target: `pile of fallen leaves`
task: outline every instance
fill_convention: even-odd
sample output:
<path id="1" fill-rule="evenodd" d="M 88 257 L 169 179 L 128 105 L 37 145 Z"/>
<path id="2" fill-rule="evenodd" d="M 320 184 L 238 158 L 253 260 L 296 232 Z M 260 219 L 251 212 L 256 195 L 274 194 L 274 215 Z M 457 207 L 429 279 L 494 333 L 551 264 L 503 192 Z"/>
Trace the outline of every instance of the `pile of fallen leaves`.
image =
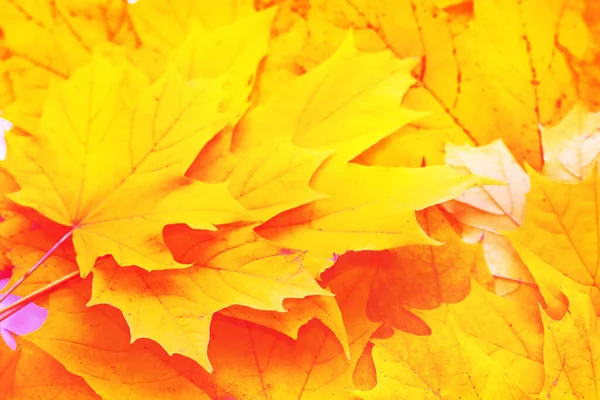
<path id="1" fill-rule="evenodd" d="M 230 0 L 140 0 L 136 3 L 117 0 L 0 0 L 0 110 L 13 127 L 6 134 L 7 154 L 0 171 L 0 292 L 0 379 L 0 399 L 36 399 L 316 399 L 600 399 L 600 327 L 600 186 L 597 163 L 600 141 L 600 4 L 594 0 Z"/>

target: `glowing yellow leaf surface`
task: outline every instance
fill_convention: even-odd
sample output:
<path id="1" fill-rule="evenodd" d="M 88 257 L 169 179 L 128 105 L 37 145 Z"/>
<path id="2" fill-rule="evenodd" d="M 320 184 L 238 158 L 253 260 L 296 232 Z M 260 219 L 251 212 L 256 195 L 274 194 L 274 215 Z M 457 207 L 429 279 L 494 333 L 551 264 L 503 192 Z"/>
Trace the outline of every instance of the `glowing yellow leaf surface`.
<path id="1" fill-rule="evenodd" d="M 280 138 L 291 139 L 297 146 L 319 150 L 334 149 L 341 159 L 348 161 L 393 132 L 397 128 L 417 118 L 422 115 L 402 106 L 401 101 L 404 94 L 413 81 L 409 73 L 414 64 L 412 60 L 403 61 L 396 59 L 390 51 L 372 54 L 357 52 L 352 35 L 348 35 L 338 51 L 329 59 L 308 74 L 293 80 L 285 86 L 267 103 L 252 110 L 243 118 L 234 135 L 232 144 L 234 150 L 246 149 Z"/>
<path id="2" fill-rule="evenodd" d="M 525 262 L 533 270 L 544 270 L 548 265 L 582 285 L 600 287 L 600 277 L 598 271 L 600 258 L 598 237 L 600 218 L 598 213 L 600 200 L 600 184 L 598 178 L 598 169 L 594 168 L 590 176 L 582 182 L 575 184 L 557 182 L 541 176 L 534 171 L 529 171 L 531 182 L 531 190 L 527 197 L 527 206 L 525 222 L 520 229 L 506 234 Z"/>
<path id="3" fill-rule="evenodd" d="M 119 308 L 128 322 L 134 339 L 141 337 L 151 338 L 161 344 L 169 354 L 178 353 L 190 357 L 208 370 L 212 369 L 207 353 L 207 347 L 210 337 L 209 331 L 213 313 L 234 304 L 247 306 L 263 310 L 285 311 L 282 304 L 283 298 L 299 298 L 309 295 L 328 295 L 302 266 L 296 254 L 288 254 L 276 246 L 257 236 L 251 226 L 225 228 L 217 232 L 192 231 L 188 228 L 174 227 L 167 233 L 168 241 L 177 260 L 196 264 L 188 269 L 177 271 L 155 271 L 150 273 L 137 268 L 119 268 L 111 262 L 102 263 L 94 269 L 93 293 L 89 304 L 109 304 Z"/>
<path id="4" fill-rule="evenodd" d="M 66 83 L 58 87 L 46 104 L 39 131 L 32 137 L 10 136 L 9 143 L 11 153 L 7 167 L 22 188 L 10 197 L 20 204 L 34 208 L 57 222 L 74 228 L 73 238 L 78 257 L 78 263 L 84 276 L 89 272 L 97 257 L 112 254 L 120 265 L 136 265 L 149 270 L 183 267 L 172 259 L 162 239 L 162 228 L 169 223 L 185 222 L 198 229 L 214 229 L 213 224 L 231 222 L 244 217 L 244 209 L 228 194 L 225 185 L 214 185 L 182 180 L 181 176 L 201 148 L 228 120 L 218 109 L 221 97 L 219 86 L 206 82 L 187 83 L 177 72 L 171 70 L 153 85 L 145 89 L 144 79 L 130 66 L 114 67 L 109 60 L 97 57 L 91 64 L 80 70 Z"/>
<path id="5" fill-rule="evenodd" d="M 272 145 L 264 145 L 239 155 L 239 161 L 233 170 L 228 176 L 230 193 L 235 198 L 246 208 L 252 211 L 254 216 L 264 222 L 280 213 L 309 202 L 316 199 L 325 197 L 309 187 L 310 181 L 314 173 L 329 153 L 303 149 L 285 142 Z"/>
<path id="6" fill-rule="evenodd" d="M 520 2 L 516 0 L 480 1 L 465 1 L 455 7 L 444 8 L 432 1 L 358 0 L 313 0 L 307 12 L 303 16 L 308 26 L 307 42 L 298 58 L 301 65 L 310 70 L 343 41 L 348 28 L 354 28 L 361 49 L 378 52 L 388 47 L 400 58 L 416 57 L 421 61 L 411 73 L 418 84 L 405 95 L 404 104 L 410 108 L 431 114 L 399 130 L 367 152 L 360 161 L 379 165 L 398 166 L 418 166 L 424 156 L 430 164 L 442 162 L 445 143 L 485 145 L 501 137 L 520 163 L 524 160 L 537 169 L 542 167 L 541 140 L 539 126 L 556 123 L 574 102 L 577 88 L 575 73 L 570 69 L 568 55 L 563 54 L 556 40 L 557 36 L 574 38 L 569 21 L 565 21 L 567 10 L 582 19 L 583 10 L 561 0 Z"/>
<path id="7" fill-rule="evenodd" d="M 368 167 L 355 164 L 330 163 L 323 167 L 312 180 L 313 188 L 328 197 L 280 214 L 259 227 L 256 232 L 287 247 L 305 250 L 330 257 L 332 253 L 342 254 L 350 250 L 384 250 L 404 245 L 437 243 L 423 232 L 416 220 L 414 211 L 445 201 L 476 185 L 486 183 L 485 179 L 455 171 L 448 167 L 442 166 L 410 169 L 404 168 Z"/>
<path id="8" fill-rule="evenodd" d="M 450 316 L 448 321 L 430 336 L 423 337 L 396 331 L 391 339 L 374 339 L 373 356 L 377 370 L 378 380 L 377 386 L 373 390 L 366 392 L 357 392 L 363 399 L 421 399 L 425 400 L 442 398 L 455 399 L 461 398 L 498 400 L 511 399 L 527 399 L 528 397 L 516 383 L 496 362 L 491 359 L 459 329 Z"/>
<path id="9" fill-rule="evenodd" d="M 563 399 L 594 399 L 600 397 L 600 378 L 597 371 L 597 365 L 600 358 L 600 336 L 598 328 L 598 318 L 593 309 L 589 295 L 579 293 L 571 288 L 564 289 L 570 302 L 568 312 L 562 319 L 557 321 L 542 313 L 545 331 L 544 355 L 546 374 L 546 380 L 540 398 Z"/>
<path id="10" fill-rule="evenodd" d="M 188 80 L 194 80 L 200 78 L 217 78 L 223 76 L 224 96 L 223 107 L 229 110 L 239 117 L 246 111 L 247 101 L 253 88 L 258 64 L 268 51 L 270 36 L 271 25 L 276 9 L 273 8 L 261 13 L 253 13 L 233 23 L 211 32 L 201 26 L 192 19 L 190 26 L 190 32 L 183 44 L 177 51 L 175 55 L 175 65 Z M 206 13 L 208 4 L 204 4 L 199 10 L 201 15 Z M 141 7 L 149 7 L 145 4 Z"/>
<path id="11" fill-rule="evenodd" d="M 531 394 L 538 394 L 544 382 L 543 346 L 544 340 L 544 333 L 538 304 L 529 305 L 505 299 L 485 290 L 479 285 L 473 283 L 471 294 L 462 302 L 453 304 L 448 307 L 461 330 L 481 349 L 493 360 L 499 364 L 525 391 Z M 435 335 L 436 327 L 431 327 Z"/>

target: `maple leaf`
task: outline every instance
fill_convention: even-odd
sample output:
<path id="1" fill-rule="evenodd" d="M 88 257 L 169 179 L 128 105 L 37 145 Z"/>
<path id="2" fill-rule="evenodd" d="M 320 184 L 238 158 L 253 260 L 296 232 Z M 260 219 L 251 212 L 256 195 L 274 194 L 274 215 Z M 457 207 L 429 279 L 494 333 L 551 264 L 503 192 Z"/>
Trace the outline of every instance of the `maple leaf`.
<path id="1" fill-rule="evenodd" d="M 561 24 L 564 9 L 562 0 L 549 2 L 542 17 L 537 14 L 538 8 L 530 4 L 522 4 L 516 1 L 501 2 L 469 1 L 465 10 L 452 8 L 440 9 L 432 0 L 416 4 L 406 1 L 396 2 L 380 1 L 316 1 L 307 16 L 310 42 L 304 49 L 307 54 L 317 48 L 331 48 L 342 40 L 346 28 L 352 27 L 361 32 L 361 49 L 376 50 L 389 47 L 400 58 L 419 57 L 422 63 L 412 72 L 419 85 L 407 93 L 404 104 L 412 109 L 431 111 L 430 116 L 419 120 L 400 130 L 371 149 L 360 159 L 363 163 L 393 166 L 417 166 L 424 156 L 433 164 L 442 162 L 445 143 L 485 145 L 499 138 L 503 139 L 519 161 L 525 160 L 537 169 L 542 166 L 539 125 L 558 121 L 575 99 L 576 86 L 566 59 L 554 41 L 555 35 L 569 30 Z"/>
<path id="2" fill-rule="evenodd" d="M 169 354 L 178 353 L 190 357 L 208 370 L 212 368 L 206 352 L 210 336 L 209 331 L 213 313 L 232 305 L 243 305 L 263 310 L 285 311 L 282 304 L 283 298 L 299 298 L 310 295 L 331 295 L 318 285 L 311 275 L 303 269 L 296 255 L 281 252 L 279 247 L 261 239 L 253 230 L 254 225 L 226 227 L 215 232 L 192 231 L 181 226 L 175 226 L 165 234 L 176 259 L 187 264 L 194 263 L 193 267 L 178 271 L 155 271 L 151 273 L 135 267 L 120 269 L 111 261 L 101 262 L 95 267 L 92 294 L 89 305 L 100 304 L 113 305 L 122 311 L 131 329 L 133 340 L 142 337 L 150 338 L 160 343 Z"/>
<path id="3" fill-rule="evenodd" d="M 456 226 L 465 240 L 472 243 L 482 242 L 486 262 L 494 278 L 497 293 L 514 297 L 520 296 L 521 300 L 538 301 L 539 293 L 534 279 L 510 243 L 498 233 L 504 230 L 514 230 L 521 226 L 525 213 L 526 194 L 530 189 L 529 178 L 505 146 L 502 141 L 496 141 L 488 145 L 477 147 L 447 144 L 445 160 L 448 164 L 459 170 L 495 178 L 506 183 L 507 185 L 483 186 L 470 189 L 457 198 L 444 203 L 442 207 L 458 220 L 462 226 Z"/>
<path id="4" fill-rule="evenodd" d="M 392 168 L 364 166 L 355 164 L 345 164 L 332 161 L 320 169 L 312 179 L 311 186 L 328 197 L 282 213 L 261 225 L 257 230 L 260 235 L 290 248 L 306 250 L 328 257 L 333 253 L 342 254 L 351 250 L 383 250 L 405 245 L 438 243 L 426 235 L 417 223 L 414 211 L 436 204 L 457 196 L 470 187 L 487 183 L 483 178 L 455 171 L 445 166 L 418 168 Z M 497 181 L 488 181 L 491 185 Z"/>
<path id="5" fill-rule="evenodd" d="M 232 23 L 212 31 L 207 30 L 198 24 L 194 18 L 190 18 L 189 11 L 184 18 L 189 18 L 189 33 L 183 43 L 177 50 L 175 54 L 175 64 L 187 80 L 194 80 L 200 78 L 218 78 L 222 77 L 224 96 L 222 103 L 223 108 L 233 113 L 237 119 L 246 111 L 248 98 L 252 92 L 258 64 L 267 53 L 269 48 L 271 22 L 274 17 L 276 8 L 272 8 L 260 13 L 253 13 Z M 203 21 L 206 21 L 207 3 L 198 9 Z M 197 8 L 192 3 L 189 8 Z M 172 6 L 169 11 L 177 11 Z M 141 8 L 148 7 L 146 2 Z M 241 7 L 236 10 L 241 13 Z"/>
<path id="6" fill-rule="evenodd" d="M 399 61 L 389 52 L 380 52 L 374 55 L 356 51 L 352 34 L 348 34 L 346 39 L 332 56 L 319 67 L 300 77 L 295 76 L 274 88 L 271 96 L 266 100 L 264 83 L 260 83 L 253 96 L 260 96 L 253 107 L 245 115 L 235 129 L 223 132 L 213 140 L 188 171 L 188 175 L 204 181 L 219 182 L 226 180 L 239 161 L 237 157 L 245 157 L 244 151 L 260 149 L 265 144 L 291 141 L 300 147 L 318 150 L 332 150 L 340 160 L 349 160 L 401 126 L 423 115 L 403 107 L 401 101 L 407 89 L 413 80 L 410 76 L 410 69 L 414 63 L 410 60 Z M 278 53 L 271 52 L 264 64 L 269 64 L 269 58 Z M 262 82 L 266 73 L 266 65 L 260 76 Z M 340 85 L 345 88 L 342 93 L 339 89 Z"/>
<path id="7" fill-rule="evenodd" d="M 474 246 L 461 242 L 440 212 L 433 208 L 418 213 L 419 220 L 427 233 L 447 243 L 439 247 L 423 246 L 408 246 L 387 251 L 350 253 L 339 258 L 334 268 L 340 271 L 353 270 L 362 275 L 370 290 L 367 313 L 372 320 L 385 322 L 396 328 L 416 334 L 428 334 L 430 331 L 428 326 L 416 316 L 410 312 L 411 308 L 430 309 L 438 307 L 442 302 L 451 303 L 460 301 L 468 295 L 470 288 L 470 274 L 472 270 L 485 267 L 481 250 Z"/>
<path id="8" fill-rule="evenodd" d="M 173 261 L 162 239 L 162 228 L 169 223 L 185 222 L 198 229 L 214 229 L 213 223 L 227 223 L 243 218 L 245 210 L 227 194 L 225 186 L 191 182 L 180 185 L 180 178 L 199 150 L 228 121 L 217 111 L 220 101 L 219 88 L 211 83 L 188 84 L 173 70 L 144 91 L 143 79 L 130 67 L 116 68 L 110 62 L 97 56 L 90 65 L 81 69 L 48 99 L 37 135 L 29 137 L 10 135 L 8 142 L 11 155 L 7 160 L 7 167 L 22 189 L 9 197 L 20 204 L 34 208 L 60 224 L 73 227 L 73 239 L 82 276 L 89 273 L 97 257 L 112 254 L 120 265 L 138 265 L 149 270 L 184 267 Z M 141 93 L 131 108 L 125 103 L 119 90 L 127 90 L 128 97 L 137 89 Z M 126 113 L 119 107 L 129 107 Z"/>
<path id="9" fill-rule="evenodd" d="M 589 113 L 582 105 L 576 105 L 560 123 L 552 127 L 542 127 L 542 136 L 545 152 L 545 163 L 542 173 L 549 178 L 573 182 L 580 181 L 589 176 L 595 165 L 594 161 L 600 151 L 600 113 Z"/>
<path id="10" fill-rule="evenodd" d="M 468 398 L 503 399 L 524 399 L 529 398 L 516 383 L 496 362 L 492 360 L 457 327 L 451 316 L 444 326 L 430 336 L 416 336 L 398 331 L 389 339 L 374 339 L 373 356 L 377 370 L 378 383 L 374 390 L 356 393 L 365 399 L 404 398 L 434 399 L 439 398 L 458 398 L 457 393 Z"/>
<path id="11" fill-rule="evenodd" d="M 85 382 L 82 378 L 67 371 L 64 366 L 34 345 L 26 341 L 19 340 L 19 352 L 7 352 L 5 347 L 0 346 L 0 396 L 5 399 L 24 400 L 37 398 L 41 399 L 60 398 L 65 398 L 87 400 L 97 400 L 101 399 Z"/>
<path id="12" fill-rule="evenodd" d="M 543 383 L 544 369 L 543 345 L 544 341 L 544 333 L 538 303 L 528 305 L 518 301 L 512 301 L 489 292 L 476 283 L 473 283 L 471 293 L 461 302 L 449 305 L 448 309 L 460 330 L 491 359 L 497 362 L 527 393 L 538 394 Z M 425 312 L 420 315 L 430 323 L 435 334 L 437 327 L 431 316 L 425 317 Z M 444 309 L 440 309 L 438 313 L 443 313 Z M 430 312 L 434 315 L 438 310 Z"/>
<path id="13" fill-rule="evenodd" d="M 209 348 L 209 354 L 215 365 L 215 383 L 229 394 L 242 399 L 276 398 L 293 396 L 300 399 L 319 399 L 331 397 L 352 399 L 356 398 L 351 392 L 353 371 L 369 339 L 380 324 L 374 323 L 367 318 L 364 305 L 368 294 L 368 289 L 361 275 L 351 271 L 346 274 L 336 276 L 328 282 L 328 286 L 335 295 L 346 326 L 350 345 L 350 359 L 346 354 L 335 335 L 316 321 L 311 321 L 300 329 L 297 342 L 282 335 L 251 323 L 220 318 L 215 321 L 215 337 Z"/>
<path id="14" fill-rule="evenodd" d="M 496 141 L 488 145 L 479 147 L 447 145 L 445 160 L 447 164 L 459 170 L 485 176 L 503 181 L 506 185 L 483 186 L 470 189 L 456 198 L 444 204 L 444 207 L 465 224 L 485 230 L 515 229 L 521 225 L 525 212 L 525 196 L 529 189 L 529 178 L 506 148 L 502 141 Z"/>
<path id="15" fill-rule="evenodd" d="M 51 294 L 49 318 L 40 330 L 23 338 L 36 346 L 65 367 L 70 372 L 83 378 L 88 385 L 102 398 L 158 399 L 167 396 L 173 399 L 185 399 L 194 398 L 207 400 L 211 398 L 194 380 L 184 374 L 190 367 L 165 357 L 164 352 L 150 343 L 139 343 L 130 344 L 129 329 L 118 311 L 109 306 L 95 306 L 89 309 L 85 303 L 89 293 L 89 282 L 77 282 L 75 285 Z"/>
<path id="16" fill-rule="evenodd" d="M 331 57 L 309 73 L 291 81 L 267 102 L 252 109 L 243 117 L 232 136 L 232 151 L 251 148 L 273 140 L 291 139 L 297 146 L 319 150 L 334 150 L 341 160 L 348 161 L 398 128 L 422 115 L 401 105 L 402 96 L 413 82 L 409 72 L 415 63 L 411 60 L 400 61 L 389 52 L 381 52 L 373 54 L 361 53 L 356 50 L 352 34 L 348 34 L 338 50 Z"/>
<path id="17" fill-rule="evenodd" d="M 471 398 L 528 398 L 521 390 L 534 394 L 538 394 L 544 380 L 543 351 L 543 327 L 537 306 L 527 306 L 507 300 L 487 291 L 474 282 L 472 291 L 463 302 L 452 304 L 430 311 L 417 312 L 432 328 L 431 336 L 417 336 L 397 331 L 389 338 L 372 340 L 375 344 L 372 352 L 378 375 L 378 384 L 372 391 L 358 392 L 362 398 L 457 398 L 462 395 Z"/>
<path id="18" fill-rule="evenodd" d="M 218 4 L 204 0 L 200 1 L 187 0 L 181 1 L 171 1 L 149 0 L 141 2 L 130 8 L 130 16 L 142 41 L 150 47 L 154 48 L 168 56 L 180 44 L 186 40 L 193 29 L 194 21 L 198 21 L 209 30 L 225 26 L 255 12 L 251 2 L 238 1 Z M 156 29 L 156 17 L 160 17 L 161 29 Z"/>
<path id="19" fill-rule="evenodd" d="M 505 233 L 538 282 L 546 285 L 551 284 L 560 291 L 560 279 L 548 279 L 538 280 L 538 276 L 549 276 L 548 266 L 580 284 L 590 287 L 599 287 L 598 266 L 598 224 L 597 220 L 598 189 L 597 168 L 594 169 L 590 176 L 582 182 L 576 184 L 557 182 L 544 177 L 532 170 L 528 170 L 532 188 L 527 197 L 527 216 L 524 223 L 520 229 Z"/>
<path id="20" fill-rule="evenodd" d="M 210 398 L 194 383 L 188 383 L 184 373 L 189 367 L 182 367 L 166 358 L 163 350 L 146 343 L 137 343 L 131 347 L 130 329 L 120 315 L 113 307 L 101 305 L 89 308 L 86 302 L 91 296 L 90 279 L 73 283 L 65 289 L 52 293 L 48 302 L 49 318 L 39 332 L 43 335 L 57 327 L 48 339 L 65 340 L 76 345 L 78 350 L 66 350 L 62 353 L 59 347 L 54 354 L 46 348 L 42 349 L 31 342 L 34 338 L 30 335 L 21 336 L 23 345 L 38 347 L 49 361 L 55 359 L 76 375 L 82 377 L 103 398 L 119 397 L 126 394 L 140 399 L 146 396 L 159 396 L 163 387 L 165 393 L 174 393 L 182 399 L 191 394 L 206 399 Z M 65 228 L 40 216 L 25 215 L 15 212 L 0 225 L 2 241 L 11 247 L 10 258 L 15 265 L 15 274 L 19 274 L 22 269 L 28 269 L 32 262 L 40 257 Z M 16 290 L 26 293 L 31 292 L 77 269 L 74 252 L 71 246 L 66 245 L 54 252 L 30 280 L 19 286 Z M 157 386 L 145 380 L 155 372 L 141 371 L 136 365 L 142 365 L 147 361 L 166 376 L 156 378 Z M 76 362 L 77 368 L 71 369 L 72 356 L 79 353 L 85 357 Z M 79 319 L 74 322 L 78 328 L 73 330 L 73 319 L 65 317 L 72 312 L 76 313 Z M 115 368 L 98 375 L 98 371 L 108 364 Z M 137 370 L 125 384 L 121 378 L 126 374 Z M 72 330 L 73 337 L 60 339 L 66 330 Z M 99 337 L 107 338 L 106 346 L 96 342 Z M 89 347 L 101 351 L 90 355 Z M 34 369 L 38 367 L 27 364 L 22 368 Z M 139 385 L 135 388 L 130 387 L 137 378 Z M 99 353 L 101 361 L 94 359 Z M 32 214 L 30 209 L 21 210 Z M 88 381 L 88 373 L 93 377 Z"/>
<path id="21" fill-rule="evenodd" d="M 335 334 L 344 348 L 345 355 L 350 358 L 350 351 L 348 345 L 348 339 L 341 312 L 334 298 L 326 296 L 309 296 L 301 299 L 284 299 L 283 306 L 286 312 L 267 312 L 241 306 L 232 306 L 220 312 L 221 315 L 229 316 L 237 319 L 244 320 L 276 330 L 294 339 L 298 339 L 299 329 L 313 319 L 317 319 L 320 321 Z"/>
<path id="22" fill-rule="evenodd" d="M 569 312 L 560 320 L 554 320 L 546 314 L 542 313 L 546 337 L 544 348 L 546 379 L 540 398 L 569 398 L 576 399 L 597 398 L 600 394 L 598 386 L 599 380 L 595 368 L 600 353 L 600 342 L 598 332 L 598 318 L 594 311 L 589 294 L 578 293 L 573 287 L 562 288 L 569 300 Z"/>
<path id="23" fill-rule="evenodd" d="M 238 155 L 238 161 L 232 171 L 228 175 L 229 187 L 229 193 L 235 198 L 246 208 L 252 211 L 254 217 L 260 220 L 265 221 L 285 211 L 317 199 L 324 197 L 309 186 L 310 180 L 317 169 L 330 153 L 303 149 L 287 143 L 261 146 Z"/>
<path id="24" fill-rule="evenodd" d="M 1 48 L 7 52 L 0 67 L 5 73 L 10 84 L 6 86 L 15 95 L 4 111 L 6 116 L 21 129 L 31 132 L 36 130 L 51 81 L 67 79 L 78 68 L 91 60 L 93 50 L 118 57 L 122 53 L 119 46 L 131 49 L 135 46 L 136 39 L 127 12 L 127 5 L 123 2 L 111 2 L 106 4 L 63 0 L 57 2 L 45 1 L 41 2 L 35 1 L 16 2 L 8 0 L 1 0 L 0 5 L 0 13 L 3 17 L 0 22 L 3 34 Z"/>

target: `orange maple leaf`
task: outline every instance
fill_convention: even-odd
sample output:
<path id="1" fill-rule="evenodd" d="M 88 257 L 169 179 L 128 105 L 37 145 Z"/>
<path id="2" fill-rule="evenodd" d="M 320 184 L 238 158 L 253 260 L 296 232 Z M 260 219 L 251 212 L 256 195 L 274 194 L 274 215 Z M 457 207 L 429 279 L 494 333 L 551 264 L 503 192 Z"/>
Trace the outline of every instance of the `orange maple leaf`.
<path id="1" fill-rule="evenodd" d="M 597 314 L 600 309 L 597 145 L 600 27 L 596 1 L 378 0 L 239 0 L 219 3 L 206 0 L 22 0 L 0 0 L 0 110 L 16 126 L 8 132 L 8 158 L 0 175 L 0 276 L 12 272 L 11 290 L 23 298 L 0 311 L 1 322 L 32 300 L 50 311 L 42 329 L 19 337 L 16 353 L 0 347 L 0 397 L 10 399 L 77 397 L 95 399 L 308 399 L 455 398 L 470 399 L 585 398 L 598 396 L 594 365 L 598 355 Z"/>

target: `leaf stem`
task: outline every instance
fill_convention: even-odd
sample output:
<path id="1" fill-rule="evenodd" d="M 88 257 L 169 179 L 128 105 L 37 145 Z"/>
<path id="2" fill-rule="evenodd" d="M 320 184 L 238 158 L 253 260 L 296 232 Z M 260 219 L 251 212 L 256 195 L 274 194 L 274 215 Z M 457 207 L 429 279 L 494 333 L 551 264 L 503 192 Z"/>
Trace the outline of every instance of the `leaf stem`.
<path id="1" fill-rule="evenodd" d="M 66 240 L 73 234 L 74 228 L 72 228 L 49 249 L 31 268 L 0 297 L 0 304 L 34 272 L 38 269 L 45 260 Z"/>
<path id="2" fill-rule="evenodd" d="M 52 282 L 44 287 L 20 299 L 14 303 L 9 305 L 0 311 L 0 322 L 1 322 L 12 315 L 24 306 L 28 304 L 37 298 L 53 290 L 59 286 L 76 278 L 80 276 L 79 271 L 75 271 L 57 280 Z"/>

